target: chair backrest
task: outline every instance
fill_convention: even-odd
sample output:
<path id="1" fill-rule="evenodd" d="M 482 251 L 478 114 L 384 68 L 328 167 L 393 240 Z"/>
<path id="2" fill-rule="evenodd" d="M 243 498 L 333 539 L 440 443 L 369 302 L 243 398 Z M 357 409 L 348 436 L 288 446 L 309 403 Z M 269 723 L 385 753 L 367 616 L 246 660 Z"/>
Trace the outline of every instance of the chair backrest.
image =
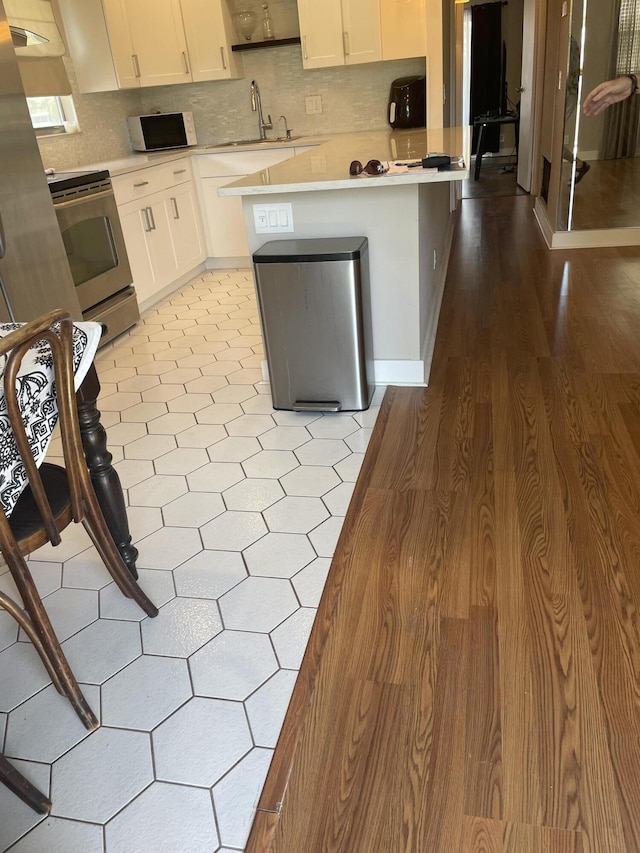
<path id="1" fill-rule="evenodd" d="M 19 327 L 0 339 L 0 357 L 4 357 L 3 388 L 6 410 L 16 451 L 24 468 L 26 479 L 25 486 L 29 485 L 47 537 L 54 545 L 60 542 L 59 532 L 34 456 L 34 450 L 27 434 L 24 408 L 29 402 L 29 395 L 37 395 L 37 389 L 30 376 L 18 376 L 24 358 L 33 347 L 43 342 L 48 346 L 41 347 L 37 359 L 45 369 L 53 370 L 55 378 L 55 399 L 49 402 L 57 411 L 71 501 L 71 509 L 74 520 L 79 521 L 82 517 L 81 495 L 79 486 L 78 465 L 84 464 L 77 412 L 73 376 L 73 324 L 70 314 L 62 311 L 54 311 Z M 11 546 L 7 538 L 11 533 L 4 508 L 0 506 L 0 538 L 3 549 Z M 5 436 L 5 446 L 11 446 L 11 436 Z M 49 421 L 55 417 L 55 410 L 49 410 Z"/>
<path id="2" fill-rule="evenodd" d="M 57 310 L 29 324 L 16 327 L 0 340 L 0 360 L 4 356 L 3 396 L 0 400 L 0 451 L 22 461 L 30 489 L 18 498 L 22 481 L 13 475 L 15 468 L 12 464 L 3 466 L 0 452 L 0 504 L 8 510 L 0 509 L 0 548 L 11 572 L 24 606 L 24 613 L 17 603 L 0 593 L 0 602 L 27 632 L 58 690 L 65 694 L 88 730 L 95 730 L 98 721 L 82 693 L 61 647 L 24 557 L 48 540 L 55 544 L 60 541 L 59 532 L 72 521 L 82 521 L 112 578 L 127 597 L 134 599 L 149 616 L 157 616 L 158 610 L 133 579 L 111 537 L 92 485 L 82 447 L 74 386 L 74 360 L 80 363 L 84 350 L 79 329 L 74 345 L 74 326 L 68 313 Z M 49 437 L 58 416 L 66 469 L 44 463 L 38 467 L 46 451 Z M 11 495 L 2 486 L 8 482 Z M 48 495 L 42 481 L 50 487 Z"/>

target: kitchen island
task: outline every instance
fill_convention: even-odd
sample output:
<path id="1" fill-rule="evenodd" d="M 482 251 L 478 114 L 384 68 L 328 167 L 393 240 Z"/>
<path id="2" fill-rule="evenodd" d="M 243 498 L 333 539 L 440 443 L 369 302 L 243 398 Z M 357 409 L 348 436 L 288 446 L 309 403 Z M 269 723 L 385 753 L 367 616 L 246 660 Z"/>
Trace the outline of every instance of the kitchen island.
<path id="1" fill-rule="evenodd" d="M 451 183 L 469 178 L 469 135 L 467 127 L 431 130 L 387 131 L 342 134 L 316 148 L 220 188 L 220 196 L 242 196 L 248 244 L 252 253 L 270 239 L 365 236 L 369 239 L 370 283 L 374 369 L 376 384 L 427 384 L 452 238 L 455 198 Z M 286 233 L 258 233 L 266 205 L 292 205 L 287 218 L 293 229 Z M 452 156 L 452 169 L 444 171 L 397 166 L 423 157 L 429 152 L 443 152 Z M 387 174 L 349 176 L 349 164 L 355 159 L 365 164 L 374 157 L 392 166 Z"/>

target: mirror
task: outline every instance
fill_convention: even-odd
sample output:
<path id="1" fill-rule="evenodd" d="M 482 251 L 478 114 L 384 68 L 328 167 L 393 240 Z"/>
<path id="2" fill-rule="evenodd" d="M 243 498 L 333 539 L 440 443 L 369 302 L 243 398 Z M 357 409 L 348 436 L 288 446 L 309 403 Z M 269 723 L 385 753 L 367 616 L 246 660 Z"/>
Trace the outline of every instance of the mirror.
<path id="1" fill-rule="evenodd" d="M 590 91 L 598 84 L 629 72 L 640 72 L 640 30 L 636 29 L 636 20 L 640 20 L 640 0 L 612 0 L 608 3 L 573 0 L 571 10 L 569 57 L 566 80 L 563 160 L 560 208 L 558 226 L 563 231 L 637 226 L 640 222 L 640 160 L 637 156 L 640 148 L 640 97 L 636 96 L 610 107 L 598 116 L 585 117 L 579 106 Z"/>

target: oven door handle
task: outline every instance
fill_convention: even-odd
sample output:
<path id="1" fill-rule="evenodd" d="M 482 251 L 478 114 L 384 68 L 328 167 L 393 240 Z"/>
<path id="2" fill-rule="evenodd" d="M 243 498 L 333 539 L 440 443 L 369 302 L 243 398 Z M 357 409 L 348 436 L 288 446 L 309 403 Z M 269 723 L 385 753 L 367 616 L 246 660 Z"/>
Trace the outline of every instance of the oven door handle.
<path id="1" fill-rule="evenodd" d="M 113 191 L 109 189 L 102 191 L 71 199 L 67 201 L 59 202 L 54 202 L 54 208 L 57 210 L 63 210 L 94 200 L 101 200 L 107 198 L 115 198 Z"/>

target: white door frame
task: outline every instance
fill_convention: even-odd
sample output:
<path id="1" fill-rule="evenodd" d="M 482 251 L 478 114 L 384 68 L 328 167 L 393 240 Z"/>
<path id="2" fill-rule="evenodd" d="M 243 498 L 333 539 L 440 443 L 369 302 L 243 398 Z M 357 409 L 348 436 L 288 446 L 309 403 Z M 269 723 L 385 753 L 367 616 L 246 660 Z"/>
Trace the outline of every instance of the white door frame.
<path id="1" fill-rule="evenodd" d="M 518 157 L 517 183 L 526 191 L 537 193 L 539 189 L 540 157 L 539 158 L 545 55 L 545 37 L 548 0 L 524 0 L 521 86 L 520 115 L 520 141 Z"/>
<path id="2" fill-rule="evenodd" d="M 517 184 L 530 193 L 532 184 L 533 158 L 533 145 L 535 77 L 536 5 L 538 0 L 524 0 L 523 15 L 522 64 L 520 88 L 520 137 L 518 155 Z"/>
<path id="3" fill-rule="evenodd" d="M 541 109 L 542 105 L 547 0 L 524 0 L 523 9 L 523 27 L 520 114 L 520 135 L 518 155 L 517 183 L 524 189 L 529 192 L 538 190 L 538 159 Z M 455 18 L 456 24 L 456 39 L 463 39 L 462 15 L 458 14 Z M 462 103 L 459 103 L 456 117 L 464 125 L 469 119 L 462 115 Z M 462 75 L 462 62 L 460 58 L 456 66 L 456 75 Z M 458 91 L 462 93 L 462 82 L 460 78 Z"/>

